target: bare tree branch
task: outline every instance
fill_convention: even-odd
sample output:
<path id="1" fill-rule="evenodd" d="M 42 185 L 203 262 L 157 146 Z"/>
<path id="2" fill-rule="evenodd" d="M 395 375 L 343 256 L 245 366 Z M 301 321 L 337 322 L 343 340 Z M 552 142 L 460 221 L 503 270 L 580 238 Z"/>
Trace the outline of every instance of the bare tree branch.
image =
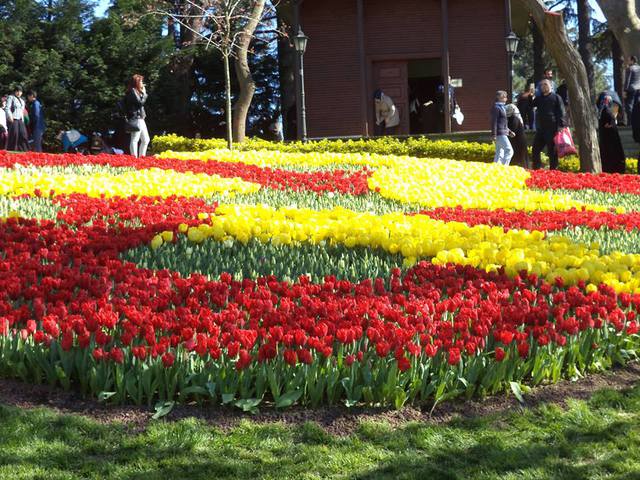
<path id="1" fill-rule="evenodd" d="M 201 43 L 206 49 L 212 48 L 219 52 L 223 59 L 225 74 L 225 87 L 227 127 L 227 138 L 230 149 L 232 145 L 232 124 L 235 126 L 236 138 L 240 141 L 244 140 L 246 119 L 255 89 L 255 85 L 249 68 L 248 59 L 252 42 L 257 39 L 256 32 L 259 26 L 270 26 L 259 34 L 264 38 L 257 41 L 268 44 L 284 32 L 273 29 L 271 23 L 276 19 L 274 6 L 265 8 L 267 0 L 150 0 L 148 14 L 159 15 L 179 25 L 183 31 L 189 33 L 189 44 Z M 232 123 L 231 104 L 230 58 L 234 58 L 240 87 L 240 93 Z"/>

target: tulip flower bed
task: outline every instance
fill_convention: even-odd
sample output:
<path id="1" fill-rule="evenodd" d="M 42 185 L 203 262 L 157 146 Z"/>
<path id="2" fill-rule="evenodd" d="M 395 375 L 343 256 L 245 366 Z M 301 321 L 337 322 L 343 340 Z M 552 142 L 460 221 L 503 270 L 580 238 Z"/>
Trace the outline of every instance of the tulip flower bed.
<path id="1" fill-rule="evenodd" d="M 236 144 L 233 148 L 253 153 L 258 160 L 263 151 L 295 153 L 303 156 L 320 152 L 333 152 L 337 154 L 366 153 L 376 156 L 413 156 L 421 158 L 430 158 L 435 157 L 489 163 L 493 162 L 495 150 L 487 131 L 482 144 L 476 141 L 446 140 L 439 140 L 423 137 L 411 137 L 404 139 L 392 137 L 383 137 L 372 139 L 328 140 L 300 142 L 274 142 L 258 139 L 249 139 L 241 144 Z M 160 152 L 168 158 L 207 158 L 213 156 L 226 156 L 226 139 L 192 139 L 169 134 L 168 135 L 154 137 L 152 146 L 155 152 Z M 580 163 L 577 155 L 570 155 L 559 160 L 559 170 L 566 172 L 580 172 Z M 638 158 L 626 158 L 626 173 L 638 173 Z M 547 162 L 547 158 L 543 153 L 543 162 Z M 480 140 L 482 136 L 475 135 Z"/>
<path id="2" fill-rule="evenodd" d="M 458 396 L 486 395 L 509 389 L 519 395 L 531 385 L 576 377 L 635 359 L 640 340 L 636 316 L 640 305 L 640 253 L 636 249 L 640 219 L 640 180 L 631 176 L 576 176 L 448 160 L 374 155 L 220 151 L 218 158 L 151 158 L 0 153 L 0 375 L 72 389 L 116 403 L 152 404 L 156 402 L 191 401 L 230 404 L 251 412 L 264 402 L 280 408 L 300 404 L 390 405 L 399 408 L 408 402 L 438 402 Z"/>
<path id="3" fill-rule="evenodd" d="M 526 184 L 531 188 L 580 190 L 587 189 L 591 189 L 603 192 L 620 193 L 640 194 L 640 182 L 637 181 L 637 177 L 632 175 L 611 174 L 607 175 L 595 175 L 580 173 L 566 173 L 558 171 L 544 170 L 533 171 Z"/>

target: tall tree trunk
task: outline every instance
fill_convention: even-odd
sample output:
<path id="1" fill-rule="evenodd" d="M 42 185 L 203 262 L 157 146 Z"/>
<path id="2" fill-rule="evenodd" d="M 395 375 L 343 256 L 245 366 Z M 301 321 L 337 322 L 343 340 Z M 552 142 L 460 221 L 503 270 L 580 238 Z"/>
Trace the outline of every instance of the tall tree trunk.
<path id="1" fill-rule="evenodd" d="M 611 37 L 612 47 L 611 45 L 613 69 L 613 81 L 614 89 L 622 99 L 623 97 L 623 92 L 624 70 L 625 70 L 624 63 L 624 56 L 619 43 L 613 34 L 609 29 L 608 33 Z M 618 117 L 619 120 L 623 119 L 628 123 L 628 119 L 624 119 L 624 115 L 625 117 L 624 109 L 620 109 Z"/>
<path id="2" fill-rule="evenodd" d="M 281 110 L 283 121 L 283 128 L 284 138 L 288 140 L 297 138 L 296 86 L 296 52 L 292 44 L 291 36 L 295 35 L 294 29 L 295 19 L 293 4 L 290 2 L 282 2 L 277 7 L 279 31 L 289 33 L 279 38 L 278 45 L 279 75 L 281 95 Z"/>
<path id="3" fill-rule="evenodd" d="M 173 18 L 171 18 L 171 17 L 167 19 L 167 34 L 170 39 L 175 43 L 177 31 L 176 24 Z"/>
<path id="4" fill-rule="evenodd" d="M 628 57 L 634 55 L 640 59 L 640 0 L 597 0 L 607 20 L 608 25 L 618 40 L 622 49 L 624 55 Z"/>
<path id="5" fill-rule="evenodd" d="M 589 0 L 577 0 L 578 26 L 578 48 L 586 70 L 590 92 L 591 99 L 595 101 L 595 69 L 593 61 L 593 49 L 591 33 L 591 9 L 589 4 Z"/>
<path id="6" fill-rule="evenodd" d="M 167 119 L 171 126 L 171 131 L 181 135 L 190 136 L 194 135 L 194 127 L 191 115 L 191 99 L 193 92 L 194 83 L 193 76 L 193 70 L 194 58 L 192 52 L 182 51 L 178 51 L 172 57 L 170 67 L 170 78 L 167 85 L 169 95 L 169 101 L 167 105 Z"/>
<path id="7" fill-rule="evenodd" d="M 543 78 L 545 66 L 543 54 L 544 50 L 544 39 L 535 21 L 531 20 L 531 30 L 533 41 L 533 66 L 534 72 L 533 83 L 535 84 Z"/>
<path id="8" fill-rule="evenodd" d="M 233 130 L 235 134 L 235 140 L 242 143 L 245 139 L 246 133 L 247 116 L 255 91 L 255 83 L 252 76 L 248 61 L 248 52 L 256 29 L 262 18 L 266 0 L 252 0 L 248 21 L 240 35 L 240 38 L 235 53 L 235 69 L 239 87 L 239 96 L 235 106 L 233 117 Z"/>
<path id="9" fill-rule="evenodd" d="M 226 121 L 227 145 L 229 149 L 233 149 L 232 111 L 232 96 L 231 85 L 230 62 L 229 55 L 230 57 L 230 52 L 222 52 L 223 59 L 225 80 L 225 91 L 226 109 L 225 107 Z"/>
<path id="10" fill-rule="evenodd" d="M 542 0 L 520 0 L 533 17 L 543 36 L 546 44 L 567 83 L 572 109 L 572 117 L 575 129 L 577 142 L 580 150 L 580 165 L 583 172 L 599 173 L 602 171 L 598 140 L 596 119 L 589 93 L 589 87 L 586 70 L 579 53 L 567 35 L 562 14 L 548 11 Z"/>
<path id="11" fill-rule="evenodd" d="M 196 133 L 191 113 L 191 100 L 194 89 L 194 74 L 193 70 L 194 60 L 194 53 L 188 48 L 202 40 L 198 34 L 202 30 L 203 19 L 201 15 L 202 11 L 196 5 L 203 7 L 207 4 L 204 0 L 191 0 L 193 4 L 186 7 L 176 7 L 175 13 L 190 15 L 185 21 L 187 25 L 180 24 L 176 25 L 175 21 L 170 20 L 168 24 L 168 34 L 174 43 L 177 51 L 172 56 L 170 67 L 171 79 L 167 87 L 171 93 L 167 111 L 167 119 L 172 132 L 191 137 Z M 182 8 L 188 8 L 184 12 Z"/>

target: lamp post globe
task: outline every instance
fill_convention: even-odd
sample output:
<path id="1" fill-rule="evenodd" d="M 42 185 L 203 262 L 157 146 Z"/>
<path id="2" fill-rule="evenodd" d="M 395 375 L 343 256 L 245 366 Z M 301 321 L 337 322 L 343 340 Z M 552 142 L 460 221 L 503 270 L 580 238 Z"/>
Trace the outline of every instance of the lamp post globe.
<path id="1" fill-rule="evenodd" d="M 300 27 L 297 34 L 293 39 L 294 44 L 296 51 L 300 54 L 304 54 L 306 50 L 308 41 L 308 37 L 304 33 Z"/>
<path id="2" fill-rule="evenodd" d="M 511 102 L 513 99 L 513 59 L 517 50 L 519 39 L 517 35 L 512 31 L 510 31 L 505 38 L 505 43 L 506 51 L 508 55 L 508 97 Z"/>
<path id="3" fill-rule="evenodd" d="M 507 53 L 512 56 L 517 52 L 517 48 L 519 43 L 519 38 L 512 30 L 505 38 L 505 45 Z"/>

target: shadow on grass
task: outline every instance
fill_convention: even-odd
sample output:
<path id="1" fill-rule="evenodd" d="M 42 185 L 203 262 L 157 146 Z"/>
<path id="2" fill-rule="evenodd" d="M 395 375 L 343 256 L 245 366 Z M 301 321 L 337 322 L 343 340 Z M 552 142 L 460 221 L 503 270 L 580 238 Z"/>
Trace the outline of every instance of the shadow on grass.
<path id="1" fill-rule="evenodd" d="M 594 479 L 599 478 L 640 479 L 640 388 L 624 392 L 602 391 L 595 394 L 589 402 L 571 401 L 566 408 L 546 405 L 517 414 L 489 416 L 437 425 L 416 422 L 395 429 L 387 424 L 366 422 L 350 437 L 334 437 L 312 422 L 291 428 L 280 425 L 259 425 L 245 421 L 229 433 L 222 433 L 201 421 L 190 419 L 174 422 L 155 422 L 142 433 L 128 433 L 123 424 L 100 424 L 79 416 L 61 415 L 47 409 L 24 410 L 0 405 L 0 477 L 4 480 L 41 478 L 54 479 L 98 478 L 111 479 L 169 479 L 276 478 L 438 479 Z"/>
<path id="2" fill-rule="evenodd" d="M 372 469 L 353 477 L 359 479 L 439 479 L 448 480 L 521 478 L 525 479 L 589 479 L 618 474 L 620 478 L 630 478 L 631 472 L 623 468 L 617 472 L 618 464 L 622 467 L 626 457 L 624 452 L 612 449 L 610 445 L 606 447 L 607 453 L 601 461 L 591 457 L 589 451 L 603 443 L 598 437 L 623 436 L 631 427 L 630 422 L 618 422 L 602 430 L 569 442 L 570 435 L 566 435 L 562 438 L 543 438 L 531 439 L 531 443 L 525 442 L 509 445 L 503 441 L 489 442 L 483 435 L 477 443 L 467 447 L 446 444 L 418 453 L 414 450 L 400 452 L 391 459 Z M 640 473 L 634 472 L 640 479 Z"/>

